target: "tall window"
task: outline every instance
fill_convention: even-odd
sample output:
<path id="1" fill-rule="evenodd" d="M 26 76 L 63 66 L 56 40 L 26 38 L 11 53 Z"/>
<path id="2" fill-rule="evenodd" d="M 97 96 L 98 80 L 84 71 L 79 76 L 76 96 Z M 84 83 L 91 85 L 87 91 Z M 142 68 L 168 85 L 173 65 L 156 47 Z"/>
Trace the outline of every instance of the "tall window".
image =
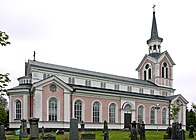
<path id="1" fill-rule="evenodd" d="M 148 64 L 145 65 L 144 74 L 144 80 L 148 80 L 152 78 L 152 74 L 150 65 Z"/>
<path id="2" fill-rule="evenodd" d="M 143 115 L 144 107 L 143 106 L 139 106 L 138 109 L 138 121 L 140 124 L 143 120 Z"/>
<path id="3" fill-rule="evenodd" d="M 16 104 L 16 117 L 15 115 L 16 119 L 21 119 L 21 101 L 17 100 L 15 106 Z"/>
<path id="4" fill-rule="evenodd" d="M 167 109 L 165 108 L 163 108 L 162 111 L 162 124 L 166 124 Z"/>
<path id="5" fill-rule="evenodd" d="M 93 103 L 93 122 L 99 122 L 100 120 L 100 103 L 96 101 L 96 102 Z"/>
<path id="6" fill-rule="evenodd" d="M 150 124 L 155 124 L 155 107 L 152 107 L 150 110 Z"/>
<path id="7" fill-rule="evenodd" d="M 80 100 L 76 100 L 74 104 L 74 117 L 78 119 L 78 121 L 82 121 L 82 101 Z"/>
<path id="8" fill-rule="evenodd" d="M 57 121 L 57 99 L 53 97 L 49 99 L 49 121 Z"/>
<path id="9" fill-rule="evenodd" d="M 164 62 L 162 66 L 162 78 L 168 78 L 168 67 L 166 62 Z"/>
<path id="10" fill-rule="evenodd" d="M 115 115 L 116 105 L 113 103 L 111 103 L 109 107 L 109 123 L 115 123 Z"/>

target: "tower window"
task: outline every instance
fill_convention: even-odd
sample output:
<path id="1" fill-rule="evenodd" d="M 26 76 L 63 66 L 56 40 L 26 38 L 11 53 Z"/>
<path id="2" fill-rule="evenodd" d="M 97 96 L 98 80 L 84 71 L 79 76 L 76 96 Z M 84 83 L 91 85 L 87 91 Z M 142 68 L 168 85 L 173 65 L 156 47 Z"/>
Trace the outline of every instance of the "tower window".
<path id="1" fill-rule="evenodd" d="M 152 73 L 151 66 L 148 64 L 146 64 L 144 70 L 144 80 L 148 80 L 152 78 Z"/>
<path id="2" fill-rule="evenodd" d="M 154 45 L 153 48 L 153 50 L 156 50 L 156 45 Z"/>
<path id="3" fill-rule="evenodd" d="M 168 67 L 166 62 L 164 62 L 162 66 L 162 78 L 168 78 Z"/>

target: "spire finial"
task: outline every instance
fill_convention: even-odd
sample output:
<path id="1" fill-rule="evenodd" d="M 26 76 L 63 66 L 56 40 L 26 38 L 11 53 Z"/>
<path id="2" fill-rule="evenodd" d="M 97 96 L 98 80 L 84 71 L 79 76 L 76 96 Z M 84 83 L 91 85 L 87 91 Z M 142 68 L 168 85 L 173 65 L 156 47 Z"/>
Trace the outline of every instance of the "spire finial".
<path id="1" fill-rule="evenodd" d="M 35 50 L 33 56 L 34 57 L 33 61 L 37 61 L 35 59 L 35 54 L 36 56 Z"/>
<path id="2" fill-rule="evenodd" d="M 155 12 L 155 5 L 156 7 L 155 3 L 152 8 L 153 8 L 153 12 Z"/>

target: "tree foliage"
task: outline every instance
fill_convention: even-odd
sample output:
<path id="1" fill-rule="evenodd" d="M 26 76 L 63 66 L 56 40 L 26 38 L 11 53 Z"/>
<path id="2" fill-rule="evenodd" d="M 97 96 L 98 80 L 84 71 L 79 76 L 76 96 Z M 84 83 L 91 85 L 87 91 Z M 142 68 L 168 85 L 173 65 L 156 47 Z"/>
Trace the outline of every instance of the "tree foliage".
<path id="1" fill-rule="evenodd" d="M 6 89 L 7 85 L 8 86 L 7 84 L 11 81 L 8 76 L 10 75 L 8 73 L 4 74 L 0 73 L 0 125 L 8 126 L 8 113 L 7 106 L 8 104 L 7 99 L 2 96 L 3 94 L 4 96 L 7 90 Z M 11 43 L 8 41 L 9 37 L 5 32 L 0 31 L 0 44 L 1 46 L 5 46 Z"/>
<path id="2" fill-rule="evenodd" d="M 6 91 L 6 86 L 9 86 L 7 84 L 11 81 L 8 76 L 10 75 L 8 73 L 4 74 L 1 74 L 0 72 L 0 92 L 1 94 L 6 92 L 7 90 Z"/>
<path id="3" fill-rule="evenodd" d="M 180 112 L 180 106 L 181 108 L 182 104 L 181 105 L 177 105 L 171 104 L 170 109 L 171 109 L 170 112 L 170 119 L 176 121 L 177 121 L 179 110 Z"/>
<path id="4" fill-rule="evenodd" d="M 187 129 L 189 129 L 190 125 L 194 125 L 192 126 L 196 127 L 196 105 L 193 103 L 192 102 L 191 108 L 189 111 L 187 108 L 187 123 L 186 121 L 187 125 Z"/>
<path id="5" fill-rule="evenodd" d="M 9 40 L 9 36 L 4 32 L 0 31 L 0 42 L 1 46 L 5 46 L 9 44 L 11 43 L 7 40 Z"/>

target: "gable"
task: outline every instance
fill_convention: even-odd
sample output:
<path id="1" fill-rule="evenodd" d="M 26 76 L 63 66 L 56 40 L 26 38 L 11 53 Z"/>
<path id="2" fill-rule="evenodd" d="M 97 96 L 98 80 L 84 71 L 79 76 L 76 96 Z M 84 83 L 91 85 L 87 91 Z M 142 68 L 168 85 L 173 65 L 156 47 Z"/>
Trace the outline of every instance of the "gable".
<path id="1" fill-rule="evenodd" d="M 51 84 L 54 84 L 61 88 L 66 92 L 67 91 L 68 92 L 73 91 L 73 88 L 72 88 L 68 85 L 62 80 L 56 76 L 53 76 L 49 77 L 45 79 L 39 81 L 33 84 L 32 89 L 35 88 L 41 90 L 43 90 L 41 89 Z"/>
<path id="2" fill-rule="evenodd" d="M 167 61 L 170 65 L 171 66 L 175 65 L 175 64 L 171 57 L 167 51 L 165 51 L 165 53 L 164 51 L 160 57 L 159 57 L 158 61 L 159 63 L 165 59 L 167 60 Z"/>

